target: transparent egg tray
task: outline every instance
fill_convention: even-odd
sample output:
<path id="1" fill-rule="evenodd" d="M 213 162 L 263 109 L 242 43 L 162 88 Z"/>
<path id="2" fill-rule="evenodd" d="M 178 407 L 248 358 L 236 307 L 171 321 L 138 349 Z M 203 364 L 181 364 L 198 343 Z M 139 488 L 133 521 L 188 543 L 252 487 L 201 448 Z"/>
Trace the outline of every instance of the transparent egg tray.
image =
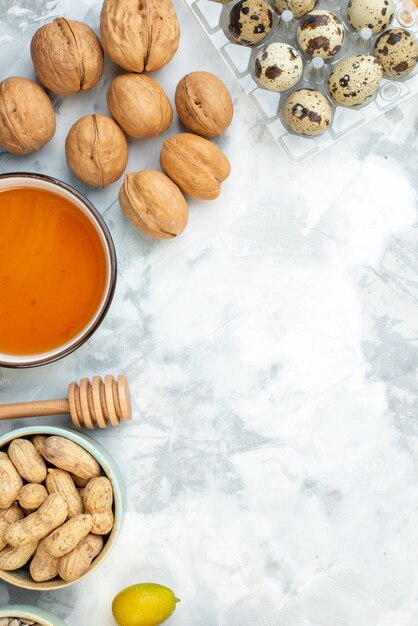
<path id="1" fill-rule="evenodd" d="M 330 98 L 327 88 L 327 78 L 332 69 L 342 58 L 356 54 L 372 54 L 374 42 L 379 35 L 368 38 L 354 32 L 349 25 L 346 16 L 347 0 L 319 0 L 314 9 L 327 9 L 339 16 L 344 24 L 345 40 L 341 51 L 321 67 L 321 63 L 309 58 L 299 47 L 296 35 L 298 21 L 288 10 L 279 16 L 275 10 L 273 2 L 268 3 L 273 13 L 273 27 L 266 38 L 254 46 L 245 46 L 237 44 L 230 36 L 228 28 L 230 10 L 240 0 L 234 0 L 225 4 L 211 0 L 185 0 L 216 48 L 232 71 L 242 88 L 256 105 L 261 117 L 275 140 L 293 162 L 307 160 L 353 131 L 359 128 L 418 92 L 418 66 L 407 76 L 396 80 L 383 78 L 375 98 L 364 105 L 350 108 L 336 105 Z M 254 59 L 256 52 L 272 41 L 288 43 L 300 51 L 304 62 L 304 71 L 301 80 L 289 90 L 281 93 L 270 91 L 259 86 L 254 75 Z M 281 105 L 290 93 L 301 88 L 312 88 L 322 92 L 330 101 L 333 107 L 333 122 L 325 133 L 316 137 L 306 137 L 295 134 L 285 126 L 281 114 Z M 418 37 L 418 9 L 412 0 L 399 0 L 395 3 L 395 17 L 389 28 L 405 28 Z"/>

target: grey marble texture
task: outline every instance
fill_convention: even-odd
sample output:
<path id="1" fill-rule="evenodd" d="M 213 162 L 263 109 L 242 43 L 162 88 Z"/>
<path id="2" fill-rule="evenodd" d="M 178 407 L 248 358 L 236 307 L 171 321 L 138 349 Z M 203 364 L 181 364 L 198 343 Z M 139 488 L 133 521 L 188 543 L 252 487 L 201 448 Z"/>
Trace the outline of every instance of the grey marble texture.
<path id="1" fill-rule="evenodd" d="M 54 140 L 38 154 L 20 158 L 0 153 L 0 171 L 33 170 L 62 178 L 80 188 L 101 211 L 113 234 L 120 260 L 116 298 L 103 325 L 89 342 L 64 361 L 31 371 L 0 371 L 1 402 L 62 396 L 69 380 L 97 373 L 126 372 L 133 392 L 134 422 L 121 428 L 95 434 L 117 460 L 125 479 L 128 496 L 127 520 L 117 545 L 103 566 L 87 580 L 59 592 L 34 594 L 0 584 L 0 603 L 35 603 L 60 615 L 70 626 L 111 625 L 110 600 L 124 586 L 143 580 L 170 585 L 182 601 L 169 623 L 175 626 L 413 626 L 418 623 L 418 470 L 417 369 L 418 365 L 417 118 L 416 97 L 304 164 L 292 165 L 268 137 L 254 110 L 184 3 L 174 0 L 182 27 L 181 47 L 173 62 L 155 75 L 173 99 L 175 85 L 185 73 L 194 69 L 210 70 L 226 80 L 237 108 L 233 125 L 219 142 L 234 166 L 220 199 L 211 203 L 190 201 L 190 225 L 175 241 L 159 242 L 138 235 L 122 215 L 117 201 L 118 182 L 105 190 L 88 189 L 72 177 L 65 164 L 63 143 L 71 123 L 88 112 L 106 112 L 105 92 L 117 68 L 109 62 L 99 85 L 88 94 L 53 98 L 59 124 Z M 97 0 L 0 0 L 0 78 L 10 75 L 34 76 L 27 46 L 35 30 L 49 19 L 62 15 L 85 20 L 97 30 L 100 4 Z M 131 142 L 128 171 L 157 166 L 161 139 Z M 0 428 L 2 433 L 19 424 L 5 422 Z"/>

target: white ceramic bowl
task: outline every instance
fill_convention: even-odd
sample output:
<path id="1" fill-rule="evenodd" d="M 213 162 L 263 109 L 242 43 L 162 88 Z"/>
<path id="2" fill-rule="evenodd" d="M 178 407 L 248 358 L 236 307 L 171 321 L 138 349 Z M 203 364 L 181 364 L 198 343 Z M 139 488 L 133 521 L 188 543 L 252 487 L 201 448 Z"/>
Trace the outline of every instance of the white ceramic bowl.
<path id="1" fill-rule="evenodd" d="M 99 306 L 94 315 L 85 328 L 68 342 L 48 352 L 32 355 L 19 356 L 0 353 L 0 366 L 18 368 L 33 367 L 53 362 L 69 354 L 78 348 L 92 335 L 102 322 L 112 301 L 116 284 L 117 263 L 114 245 L 109 230 L 100 214 L 86 197 L 66 183 L 45 175 L 33 173 L 18 172 L 0 175 L 0 191 L 12 188 L 35 187 L 47 190 L 59 195 L 68 200 L 86 216 L 92 223 L 102 242 L 107 264 L 107 276 L 105 288 Z"/>
<path id="2" fill-rule="evenodd" d="M 97 442 L 85 434 L 61 427 L 49 426 L 36 426 L 17 429 L 1 436 L 0 441 L 0 450 L 7 447 L 13 439 L 21 437 L 31 437 L 38 434 L 50 436 L 54 435 L 64 437 L 78 444 L 88 451 L 97 461 L 112 484 L 114 495 L 114 526 L 106 541 L 102 551 L 93 561 L 88 570 L 76 581 L 69 583 L 59 578 L 44 582 L 36 582 L 31 579 L 27 565 L 16 571 L 8 571 L 0 570 L 0 578 L 9 584 L 29 590 L 42 591 L 48 591 L 63 588 L 78 582 L 96 570 L 108 555 L 115 544 L 122 525 L 125 506 L 125 492 L 121 475 L 115 462 L 106 450 Z"/>
<path id="3" fill-rule="evenodd" d="M 0 607 L 0 618 L 7 617 L 13 617 L 26 619 L 34 621 L 38 623 L 42 626 L 66 626 L 66 624 L 59 618 L 47 611 L 36 607 L 25 605 L 10 605 L 5 607 Z"/>

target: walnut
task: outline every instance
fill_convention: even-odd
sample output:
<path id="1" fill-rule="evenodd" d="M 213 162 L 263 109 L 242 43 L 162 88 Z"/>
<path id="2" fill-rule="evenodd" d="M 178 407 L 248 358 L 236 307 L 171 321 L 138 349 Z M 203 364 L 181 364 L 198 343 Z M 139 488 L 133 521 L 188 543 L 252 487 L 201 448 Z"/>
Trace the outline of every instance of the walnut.
<path id="1" fill-rule="evenodd" d="M 82 22 L 63 18 L 56 18 L 53 22 L 46 24 L 37 30 L 31 41 L 31 56 L 38 78 L 43 85 L 54 92 L 65 94 L 89 90 L 97 83 L 103 73 L 104 56 L 99 40 L 92 29 Z"/>
<path id="2" fill-rule="evenodd" d="M 37 151 L 50 141 L 55 134 L 56 124 L 55 114 L 50 100 L 41 87 L 31 80 L 23 77 L 10 77 L 0 82 L 0 143 L 7 151 L 17 154 L 22 154 Z"/>
<path id="3" fill-rule="evenodd" d="M 83 116 L 73 124 L 68 134 L 65 146 L 67 163 L 72 172 L 81 180 L 87 184 L 98 187 L 105 187 L 120 178 L 126 167 L 128 156 L 128 147 L 125 135 L 116 123 L 109 117 L 99 114 Z"/>
<path id="4" fill-rule="evenodd" d="M 231 97 L 228 90 L 222 81 L 214 75 L 207 72 L 197 71 L 186 75 L 178 84 L 175 95 L 175 101 L 178 114 L 184 126 L 193 132 L 207 138 L 221 135 L 231 123 L 233 115 L 233 106 Z"/>
<path id="5" fill-rule="evenodd" d="M 179 187 L 185 193 L 197 198 L 209 200 L 217 198 L 220 193 L 220 183 L 230 175 L 230 164 L 227 158 L 221 150 L 209 141 L 197 135 L 189 133 L 182 133 L 165 139 L 160 157 L 160 163 L 163 170 Z"/>
<path id="6" fill-rule="evenodd" d="M 126 174 L 119 195 L 119 202 L 129 220 L 143 233 L 159 239 L 168 239 L 178 236 L 184 229 L 188 220 L 188 207 L 185 199 L 177 185 L 161 172 L 153 170 L 145 170 L 137 172 Z"/>
<path id="7" fill-rule="evenodd" d="M 171 105 L 166 94 L 157 82 L 148 76 L 130 73 L 117 76 L 112 80 L 107 93 L 107 101 L 110 112 L 121 127 L 128 135 L 141 138 L 155 136 L 165 131 L 170 127 L 173 117 Z"/>
<path id="8" fill-rule="evenodd" d="M 171 0 L 104 0 L 100 23 L 102 44 L 105 51 L 113 61 L 128 71 L 140 73 L 144 71 L 154 71 L 166 65 L 173 57 L 178 47 L 180 33 L 179 24 Z"/>

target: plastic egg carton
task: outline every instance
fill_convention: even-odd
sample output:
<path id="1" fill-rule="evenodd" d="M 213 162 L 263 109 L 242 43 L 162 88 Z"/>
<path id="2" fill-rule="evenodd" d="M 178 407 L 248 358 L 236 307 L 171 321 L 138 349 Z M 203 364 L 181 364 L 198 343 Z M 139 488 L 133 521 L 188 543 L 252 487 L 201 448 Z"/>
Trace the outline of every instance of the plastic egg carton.
<path id="1" fill-rule="evenodd" d="M 269 35 L 257 45 L 252 47 L 243 46 L 236 43 L 229 37 L 228 26 L 230 9 L 240 0 L 234 0 L 225 4 L 211 0 L 185 0 L 216 48 L 235 76 L 242 88 L 256 105 L 261 117 L 277 143 L 293 161 L 303 161 L 309 159 L 347 135 L 418 92 L 418 67 L 407 77 L 397 80 L 383 79 L 374 100 L 362 106 L 349 108 L 333 105 L 333 118 L 331 126 L 323 135 L 312 138 L 298 136 L 287 129 L 281 118 L 280 108 L 286 96 L 293 91 L 305 87 L 317 89 L 329 97 L 327 89 L 327 78 L 334 65 L 343 58 L 355 54 L 372 54 L 374 42 L 379 35 L 373 36 L 368 43 L 349 27 L 346 16 L 346 8 L 347 0 L 320 0 L 314 9 L 327 9 L 340 16 L 345 28 L 345 42 L 340 52 L 331 61 L 326 61 L 324 70 L 315 70 L 313 62 L 301 51 L 296 38 L 297 19 L 287 24 L 275 11 L 274 6 L 269 3 L 273 13 L 273 27 Z M 300 81 L 290 90 L 280 93 L 270 91 L 259 87 L 253 74 L 254 56 L 259 49 L 273 41 L 280 41 L 291 44 L 301 52 L 304 62 L 304 72 Z M 395 0 L 395 17 L 389 28 L 403 27 L 418 36 L 418 10 L 411 0 Z M 413 25 L 401 23 L 405 10 L 414 21 Z"/>

